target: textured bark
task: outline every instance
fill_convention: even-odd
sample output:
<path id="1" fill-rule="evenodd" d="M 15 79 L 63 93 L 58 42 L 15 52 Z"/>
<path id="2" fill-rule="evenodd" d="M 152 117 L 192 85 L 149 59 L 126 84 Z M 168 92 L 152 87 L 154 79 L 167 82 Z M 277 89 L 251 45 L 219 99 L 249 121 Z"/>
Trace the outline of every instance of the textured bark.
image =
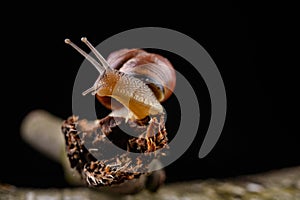
<path id="1" fill-rule="evenodd" d="M 90 166 L 90 164 L 97 164 L 97 160 L 84 160 L 89 158 L 89 152 L 83 147 L 79 147 L 74 150 L 69 147 L 79 145 L 83 142 L 78 137 L 76 140 L 76 133 L 70 139 L 68 136 L 75 131 L 79 134 L 80 131 L 75 130 L 75 127 L 65 121 L 56 117 L 44 110 L 34 110 L 25 117 L 21 126 L 21 134 L 24 140 L 39 151 L 43 153 L 50 158 L 63 165 L 66 180 L 71 184 L 77 186 L 92 185 L 86 181 L 86 177 L 82 176 L 84 167 L 79 165 L 79 163 L 88 164 L 83 166 Z M 101 191 L 108 191 L 116 193 L 129 194 L 136 193 L 146 188 L 151 191 L 155 191 L 164 182 L 165 174 L 164 170 L 160 169 L 148 174 L 140 174 L 138 178 L 132 180 L 128 179 L 124 182 L 123 181 L 118 184 L 113 185 L 113 187 L 102 187 L 97 189 Z M 94 122 L 88 123 L 84 120 L 83 120 L 77 125 L 83 129 L 90 129 L 95 131 L 99 129 Z M 156 169 L 160 164 L 157 159 L 153 159 L 149 165 L 149 169 Z M 94 148 L 107 145 L 103 142 Z M 72 161 L 76 160 L 75 157 L 79 159 L 80 162 L 76 162 L 72 163 Z M 96 182 L 98 177 L 93 177 Z M 79 154 L 73 155 L 77 152 L 82 152 Z M 73 159 L 68 160 L 68 156 Z M 113 127 L 109 127 L 110 131 Z M 160 143 L 162 141 L 157 138 Z M 72 141 L 75 142 L 73 146 Z M 62 136 L 65 135 L 66 139 Z M 71 142 L 71 145 L 67 144 Z M 68 118 L 72 119 L 73 117 Z"/>
<path id="2" fill-rule="evenodd" d="M 226 200 L 283 200 L 287 199 L 296 200 L 300 200 L 300 166 L 296 167 L 277 170 L 255 175 L 248 175 L 221 180 L 213 179 L 201 180 L 177 183 L 163 185 L 158 191 L 154 193 L 147 190 L 141 190 L 149 184 L 145 177 L 136 182 L 126 183 L 118 187 L 109 187 L 101 190 L 90 188 L 83 186 L 73 188 L 55 189 L 18 188 L 4 183 L 0 184 L 0 199 L 37 199 L 42 200 L 50 199 L 54 200 L 71 199 L 83 199 L 87 200 L 92 199 L 146 199 L 175 199 Z M 76 177 L 70 167 L 64 150 L 64 143 L 60 129 L 57 129 L 57 124 L 61 125 L 62 120 L 56 118 L 44 111 L 35 111 L 29 114 L 22 125 L 22 135 L 25 140 L 38 150 L 44 153 L 53 159 L 61 163 L 64 167 L 67 179 L 74 185 L 80 184 L 80 177 Z M 50 142 L 48 140 L 54 140 L 50 143 L 57 145 L 53 150 L 43 149 L 43 145 L 37 145 L 36 142 Z M 45 126 L 54 128 L 51 130 L 60 130 L 56 133 L 51 131 L 51 136 L 37 137 L 42 134 Z M 152 181 L 160 181 L 156 179 L 162 175 L 151 177 Z M 37 141 L 36 138 L 41 138 Z M 62 150 L 56 151 L 58 149 Z"/>

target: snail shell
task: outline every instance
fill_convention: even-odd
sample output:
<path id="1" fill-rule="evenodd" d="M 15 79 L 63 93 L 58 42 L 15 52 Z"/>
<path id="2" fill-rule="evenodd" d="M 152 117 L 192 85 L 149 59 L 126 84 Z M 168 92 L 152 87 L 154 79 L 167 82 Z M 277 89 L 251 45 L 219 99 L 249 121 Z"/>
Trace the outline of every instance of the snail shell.
<path id="1" fill-rule="evenodd" d="M 111 68 L 119 71 L 139 79 L 146 83 L 146 84 L 152 91 L 159 102 L 163 102 L 170 97 L 175 87 L 176 83 L 176 78 L 175 71 L 171 63 L 165 58 L 157 54 L 147 52 L 141 49 L 123 49 L 113 52 L 108 56 L 107 61 Z M 106 96 L 107 97 L 96 95 L 98 100 L 106 107 L 110 109 L 112 104 L 114 108 L 122 107 L 117 102 Z"/>
<path id="2" fill-rule="evenodd" d="M 139 49 L 122 49 L 112 53 L 108 56 L 107 61 L 112 68 L 133 76 L 145 82 L 152 90 L 159 101 L 162 102 L 169 98 L 173 91 L 175 87 L 176 82 L 176 78 L 175 71 L 171 63 L 165 58 L 157 54 L 147 52 L 143 50 Z"/>

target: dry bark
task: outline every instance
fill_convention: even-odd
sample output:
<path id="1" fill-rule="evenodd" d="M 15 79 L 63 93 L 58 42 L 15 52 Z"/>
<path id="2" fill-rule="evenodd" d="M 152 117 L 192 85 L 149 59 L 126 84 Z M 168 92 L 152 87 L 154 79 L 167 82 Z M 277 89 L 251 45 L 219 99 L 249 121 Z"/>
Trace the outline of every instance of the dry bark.
<path id="1" fill-rule="evenodd" d="M 253 175 L 248 175 L 226 179 L 212 179 L 182 182 L 182 183 L 165 184 L 155 193 L 142 189 L 146 187 L 146 178 L 137 179 L 136 182 L 127 182 L 119 187 L 106 187 L 100 190 L 81 186 L 73 188 L 55 189 L 17 188 L 0 182 L 0 199 L 51 199 L 55 200 L 68 199 L 137 199 L 177 199 L 228 200 L 283 200 L 287 199 L 296 200 L 300 200 L 300 166 L 297 167 L 289 168 Z M 22 134 L 23 138 L 38 150 L 44 153 L 53 159 L 61 163 L 65 168 L 66 176 L 70 183 L 77 185 L 80 183 L 80 176 L 74 176 L 74 171 L 70 168 L 64 149 L 64 141 L 58 125 L 60 126 L 62 121 L 44 111 L 35 111 L 27 117 L 22 125 Z M 45 147 L 50 149 L 45 149 L 43 145 L 38 145 L 33 142 L 32 138 L 40 138 L 38 142 L 52 141 L 51 143 L 57 145 L 56 147 Z M 46 126 L 58 131 L 55 135 L 52 130 L 50 135 L 39 137 L 41 133 L 46 134 L 40 128 L 44 130 L 49 130 L 44 128 Z"/>

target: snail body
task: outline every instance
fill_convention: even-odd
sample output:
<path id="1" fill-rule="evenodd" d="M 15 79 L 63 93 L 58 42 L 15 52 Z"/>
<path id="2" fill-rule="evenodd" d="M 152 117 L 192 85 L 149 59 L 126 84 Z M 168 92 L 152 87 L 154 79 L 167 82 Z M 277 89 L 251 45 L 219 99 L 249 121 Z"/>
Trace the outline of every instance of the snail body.
<path id="1" fill-rule="evenodd" d="M 145 119 L 147 117 L 153 115 L 163 114 L 163 108 L 160 102 L 162 102 L 169 98 L 175 86 L 176 80 L 175 71 L 171 63 L 165 58 L 157 54 L 149 53 L 140 49 L 121 49 L 110 54 L 106 61 L 101 55 L 88 41 L 86 38 L 80 39 L 88 46 L 98 59 L 101 62 L 98 62 L 74 44 L 68 39 L 64 41 L 73 47 L 93 64 L 99 72 L 100 74 L 92 87 L 83 92 L 83 96 L 91 92 L 106 107 L 113 110 L 110 116 L 117 117 L 122 117 L 136 121 Z"/>

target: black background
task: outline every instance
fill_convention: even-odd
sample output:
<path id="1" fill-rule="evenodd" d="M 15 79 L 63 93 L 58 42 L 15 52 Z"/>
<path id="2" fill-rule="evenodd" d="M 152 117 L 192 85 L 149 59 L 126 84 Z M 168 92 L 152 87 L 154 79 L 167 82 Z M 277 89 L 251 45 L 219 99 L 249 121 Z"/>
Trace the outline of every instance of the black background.
<path id="1" fill-rule="evenodd" d="M 5 8 L 9 9 L 9 15 L 2 17 L 1 48 L 5 53 L 1 55 L 1 89 L 2 108 L 1 159 L 0 181 L 24 187 L 62 187 L 69 186 L 64 181 L 61 167 L 37 152 L 21 140 L 19 130 L 20 123 L 25 115 L 33 109 L 44 109 L 62 118 L 66 118 L 72 114 L 71 105 L 71 98 L 73 83 L 78 69 L 83 60 L 81 56 L 63 42 L 68 37 L 81 46 L 80 38 L 85 35 L 95 45 L 115 34 L 133 28 L 151 26 L 164 27 L 179 31 L 193 38 L 206 49 L 220 70 L 226 87 L 228 106 L 226 122 L 220 139 L 210 154 L 202 159 L 198 158 L 199 149 L 207 127 L 209 114 L 209 101 L 204 83 L 197 74 L 182 70 L 182 72 L 190 81 L 198 95 L 203 118 L 200 124 L 200 130 L 195 141 L 186 153 L 174 163 L 166 168 L 168 182 L 205 178 L 220 178 L 261 172 L 300 164 L 299 153 L 299 131 L 295 128 L 297 124 L 297 103 L 295 95 L 299 92 L 295 70 L 300 65 L 293 62 L 296 52 L 289 46 L 296 46 L 293 37 L 293 11 L 281 5 L 268 5 L 268 6 L 231 3 L 188 6 L 172 4 L 165 8 L 153 3 L 145 4 L 144 9 L 124 8 L 124 12 L 115 11 L 114 6 L 79 5 L 81 10 L 71 10 L 70 6 L 56 5 L 36 5 L 36 9 L 28 5 L 19 5 Z M 184 60 L 170 53 L 161 51 L 172 61 L 176 69 Z M 177 5 L 181 9 L 174 9 Z"/>

